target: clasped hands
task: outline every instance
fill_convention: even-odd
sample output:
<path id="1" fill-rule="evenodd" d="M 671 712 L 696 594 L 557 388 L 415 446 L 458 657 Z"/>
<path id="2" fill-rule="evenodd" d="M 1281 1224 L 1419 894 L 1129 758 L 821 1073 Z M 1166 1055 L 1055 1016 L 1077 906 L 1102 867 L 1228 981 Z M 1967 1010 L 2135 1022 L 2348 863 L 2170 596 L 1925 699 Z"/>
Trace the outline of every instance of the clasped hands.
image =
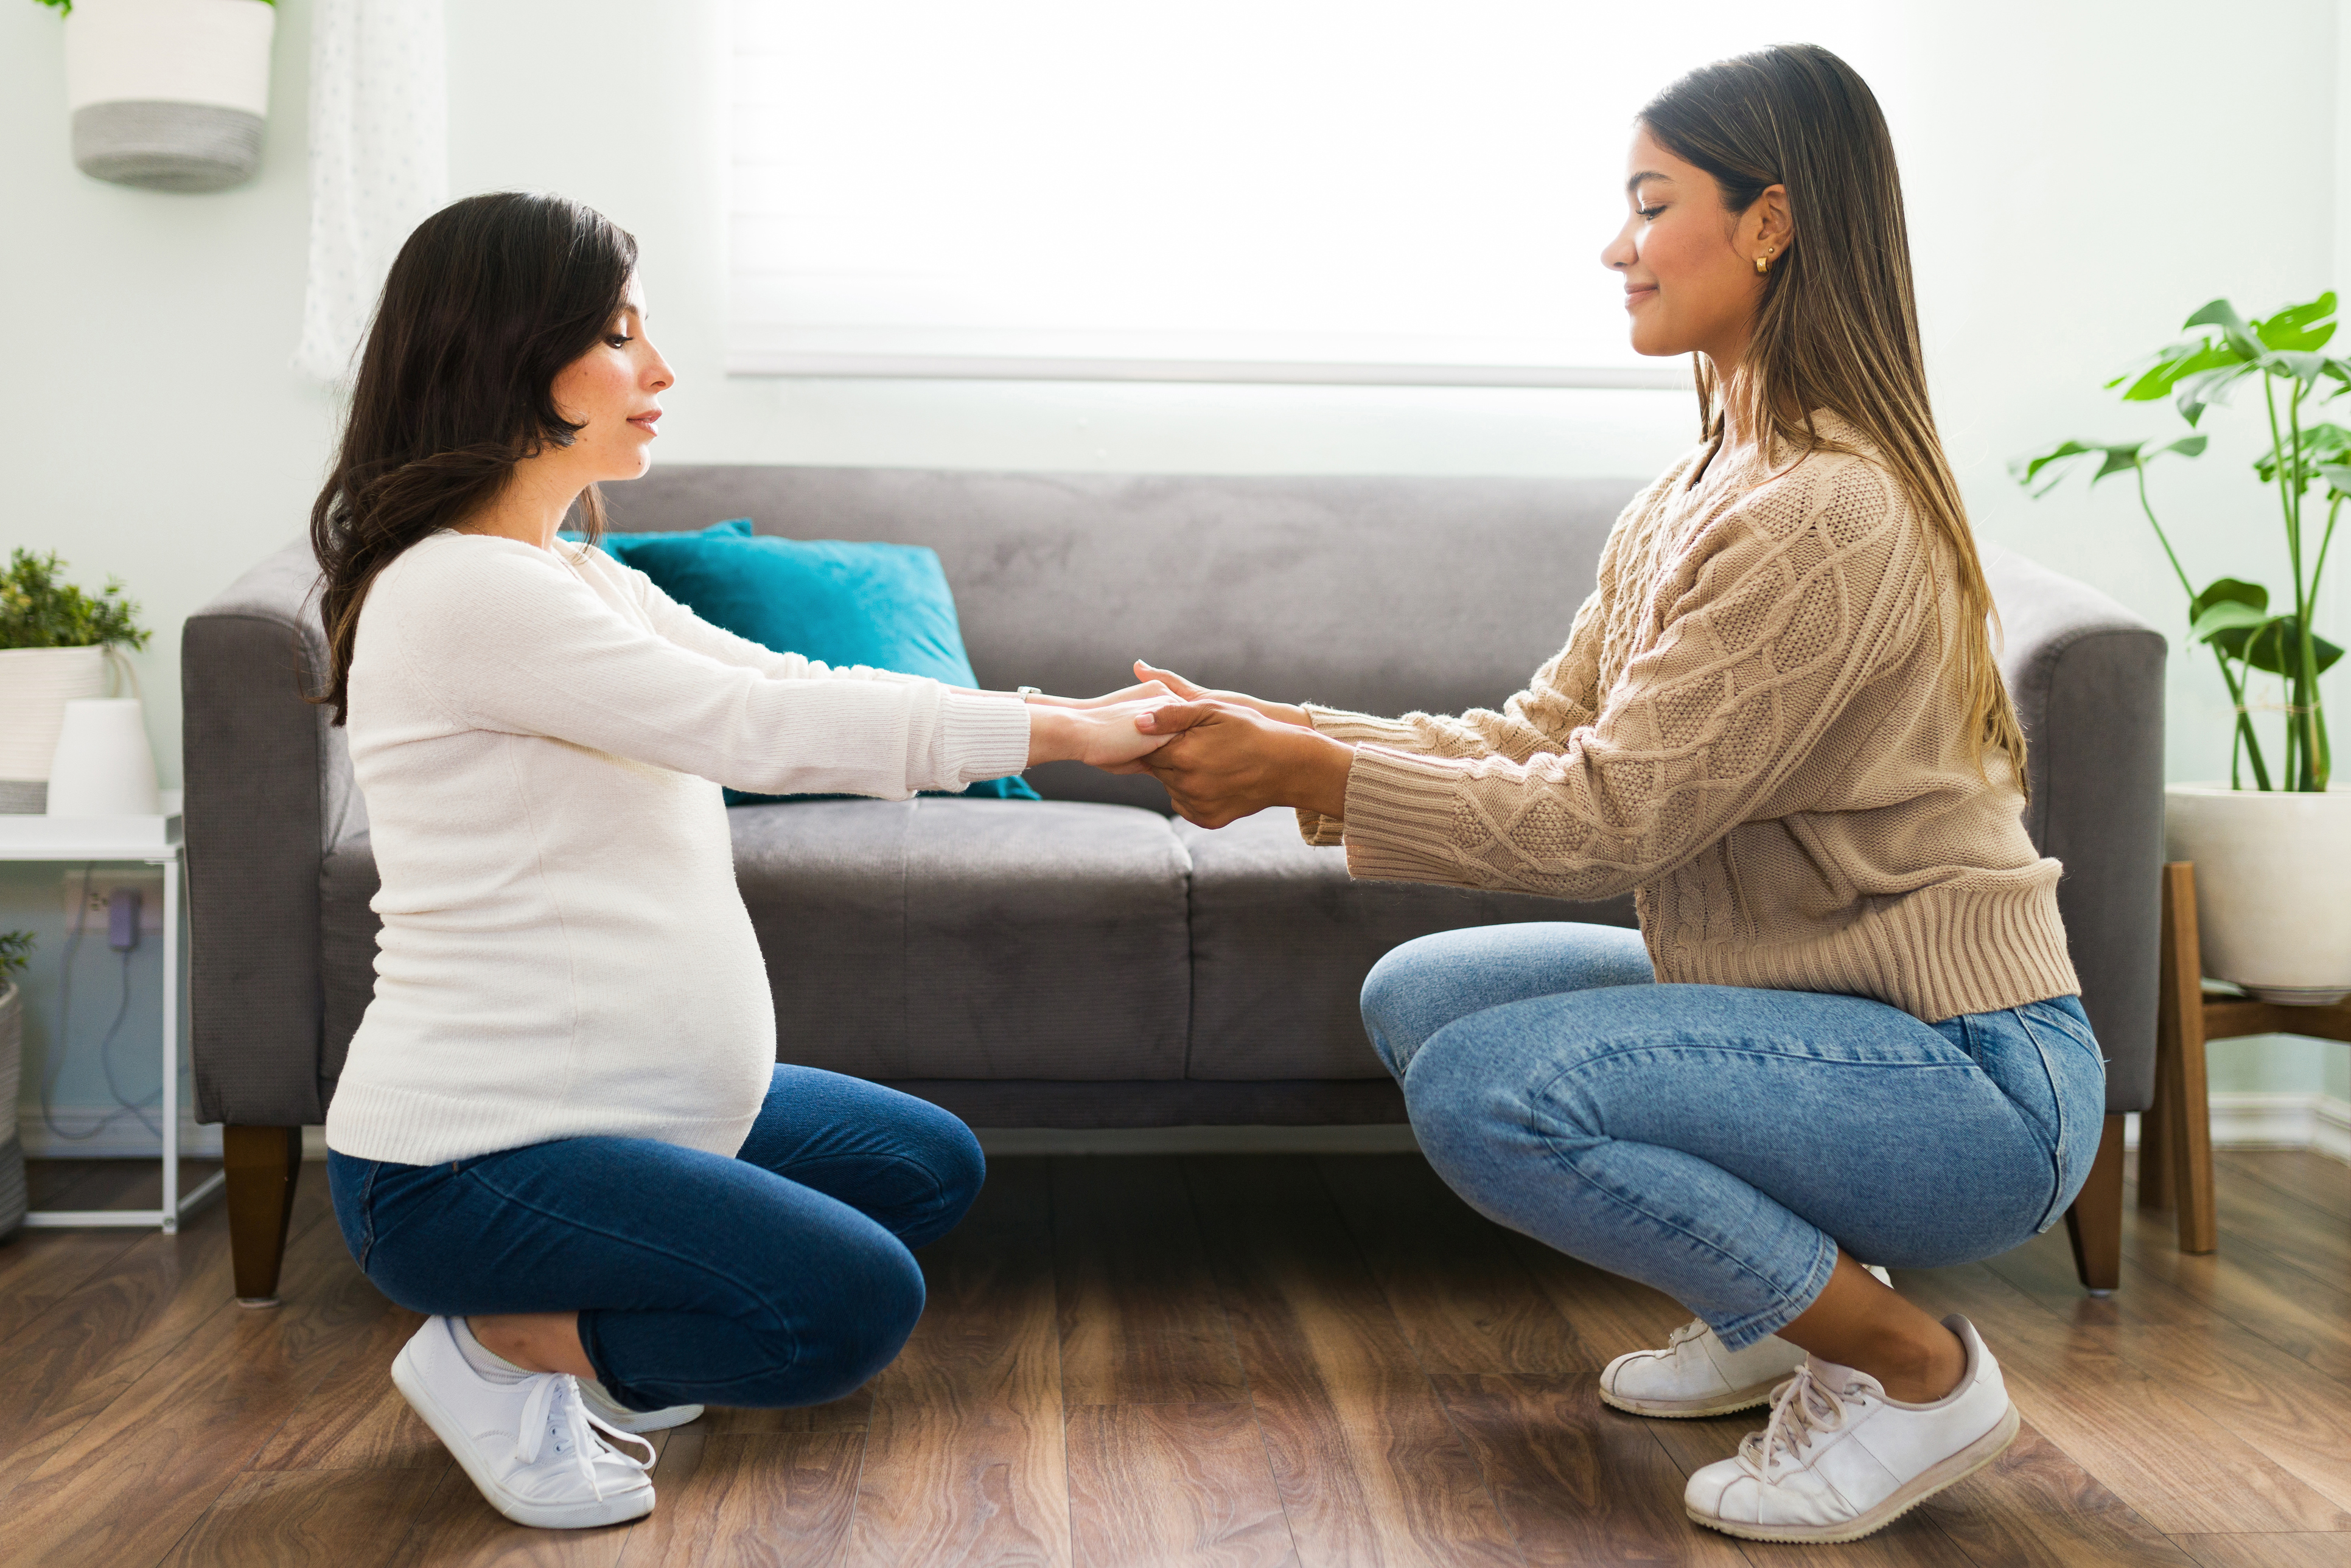
<path id="1" fill-rule="evenodd" d="M 1092 699 L 1031 697 L 1031 762 L 1074 758 L 1118 775 L 1148 771 L 1164 784 L 1178 812 L 1189 821 L 1212 830 L 1270 807 L 1295 806 L 1341 819 L 1354 748 L 1312 729 L 1303 709 L 1237 693 L 1204 689 L 1182 676 L 1136 662 L 1137 685 Z"/>

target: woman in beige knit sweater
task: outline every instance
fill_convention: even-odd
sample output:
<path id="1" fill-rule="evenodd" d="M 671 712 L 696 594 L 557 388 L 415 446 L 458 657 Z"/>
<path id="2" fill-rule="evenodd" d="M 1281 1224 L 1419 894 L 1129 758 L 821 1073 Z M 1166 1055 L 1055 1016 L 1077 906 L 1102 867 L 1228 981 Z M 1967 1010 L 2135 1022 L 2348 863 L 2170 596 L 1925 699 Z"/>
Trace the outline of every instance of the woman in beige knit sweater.
<path id="1" fill-rule="evenodd" d="M 1932 1319 L 1855 1260 L 1926 1268 L 1997 1254 L 2053 1223 L 2085 1181 L 2103 1126 L 2104 1063 L 2082 1010 L 2054 896 L 2059 863 L 2038 856 L 2022 827 L 2024 743 L 1991 651 L 1991 598 L 1927 402 L 1896 161 L 1867 85 L 1826 50 L 1791 46 L 1709 65 L 1667 88 L 1637 120 L 1626 184 L 1631 213 L 1603 260 L 1623 277 L 1636 350 L 1695 356 L 1705 439 L 1627 507 L 1562 650 L 1499 711 L 1385 719 L 1206 690 L 1143 665 L 1194 702 L 1158 719 L 1187 730 L 1147 760 L 1187 819 L 1214 827 L 1268 806 L 1295 806 L 1312 842 L 1343 845 L 1353 874 L 1593 898 L 1636 890 L 1641 933 L 1561 923 L 1450 932 L 1400 947 L 1366 981 L 1364 1017 L 1435 1167 L 1484 1212 L 1568 1252 L 1670 1291 L 1699 1315 L 1664 1349 L 1621 1357 L 1602 1375 L 1607 1402 L 1641 1414 L 1700 1416 L 1771 1402 L 1767 1427 L 1687 1482 L 1691 1519 L 1754 1539 L 1855 1540 L 1997 1456 L 2018 1426 L 1995 1360 L 1964 1318 Z"/>

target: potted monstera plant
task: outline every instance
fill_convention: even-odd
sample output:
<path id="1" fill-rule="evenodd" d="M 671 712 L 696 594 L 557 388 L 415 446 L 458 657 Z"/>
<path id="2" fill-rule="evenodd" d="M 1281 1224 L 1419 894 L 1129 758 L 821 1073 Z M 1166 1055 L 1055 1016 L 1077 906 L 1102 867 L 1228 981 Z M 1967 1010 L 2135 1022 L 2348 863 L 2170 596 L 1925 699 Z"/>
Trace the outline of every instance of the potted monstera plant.
<path id="1" fill-rule="evenodd" d="M 123 597 L 122 584 L 112 580 L 95 596 L 57 580 L 63 564 L 54 552 L 40 557 L 19 547 L 0 576 L 0 812 L 41 812 L 46 809 L 47 784 L 68 701 L 105 695 L 110 652 L 122 647 L 143 648 L 151 634 L 136 623 L 140 607 Z"/>
<path id="2" fill-rule="evenodd" d="M 2351 429 L 2318 417 L 2325 405 L 2351 389 L 2351 361 L 2324 353 L 2336 329 L 2335 293 L 2248 321 L 2226 300 L 2214 300 L 2189 317 L 2184 328 L 2200 335 L 2158 350 L 2146 363 L 2109 382 L 2126 402 L 2169 401 L 2191 428 L 2210 410 L 2257 386 L 2268 446 L 2252 466 L 2283 529 L 2290 581 L 2279 594 L 2247 576 L 2220 576 L 2198 588 L 2148 499 L 2147 471 L 2156 458 L 2200 456 L 2207 438 L 2195 433 L 2167 442 L 2064 442 L 2011 465 L 2018 480 L 2043 495 L 2071 468 L 2095 464 L 2089 483 L 2126 474 L 2189 601 L 2189 637 L 2216 661 L 2231 699 L 2231 777 L 2224 782 L 2171 784 L 2167 789 L 2167 854 L 2196 862 L 2199 919 L 2207 973 L 2274 1002 L 2327 1005 L 2351 993 L 2351 789 L 2335 787 L 2321 678 L 2344 654 L 2314 624 L 2337 520 L 2351 492 Z"/>
<path id="3" fill-rule="evenodd" d="M 6 1119 L 0 1123 L 0 1239 L 5 1239 L 21 1222 L 27 1207 L 23 1152 L 16 1124 L 22 1056 L 22 989 L 16 980 L 26 963 L 34 938 L 26 932 L 0 932 L 0 1112 Z"/>

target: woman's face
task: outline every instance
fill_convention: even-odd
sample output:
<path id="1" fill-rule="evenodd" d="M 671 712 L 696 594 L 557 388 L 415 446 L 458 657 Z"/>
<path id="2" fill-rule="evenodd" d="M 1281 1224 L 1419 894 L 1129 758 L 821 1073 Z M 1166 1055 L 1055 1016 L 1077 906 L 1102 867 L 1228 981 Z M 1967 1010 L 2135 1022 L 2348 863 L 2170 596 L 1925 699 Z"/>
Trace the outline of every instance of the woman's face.
<path id="1" fill-rule="evenodd" d="M 1742 354 L 1765 281 L 1754 267 L 1758 256 L 1777 263 L 1784 255 L 1790 236 L 1785 188 L 1774 184 L 1741 214 L 1726 213 L 1714 178 L 1660 147 L 1645 126 L 1636 126 L 1628 158 L 1628 214 L 1625 226 L 1602 254 L 1603 263 L 1624 277 L 1632 345 L 1642 355 L 1708 354 L 1719 371 L 1728 371 Z"/>
<path id="2" fill-rule="evenodd" d="M 552 389 L 555 406 L 567 419 L 582 426 L 565 455 L 585 481 L 626 480 L 641 476 L 651 465 L 650 449 L 661 411 L 657 396 L 674 383 L 674 374 L 647 337 L 642 285 L 632 277 L 622 308 L 607 326 L 605 337 L 556 376 Z"/>

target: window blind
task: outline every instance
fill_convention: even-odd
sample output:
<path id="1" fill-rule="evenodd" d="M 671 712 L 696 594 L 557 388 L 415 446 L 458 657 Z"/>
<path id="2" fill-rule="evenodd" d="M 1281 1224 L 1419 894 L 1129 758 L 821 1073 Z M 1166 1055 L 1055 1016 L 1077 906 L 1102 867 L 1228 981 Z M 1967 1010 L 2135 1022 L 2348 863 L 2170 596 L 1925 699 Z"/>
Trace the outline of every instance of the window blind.
<path id="1" fill-rule="evenodd" d="M 1642 360 L 1627 347 L 1620 284 L 1597 260 L 1623 217 L 1624 158 L 1633 115 L 1655 90 L 1690 65 L 1788 35 L 1845 47 L 1880 29 L 1870 6 L 1778 5 L 1764 29 L 1745 5 L 1686 4 L 1674 9 L 1504 0 L 1412 4 L 1191 0 L 1181 5 L 1109 0 L 740 0 L 732 14 L 729 370 L 735 373 L 1687 387 L 1685 364 Z"/>

